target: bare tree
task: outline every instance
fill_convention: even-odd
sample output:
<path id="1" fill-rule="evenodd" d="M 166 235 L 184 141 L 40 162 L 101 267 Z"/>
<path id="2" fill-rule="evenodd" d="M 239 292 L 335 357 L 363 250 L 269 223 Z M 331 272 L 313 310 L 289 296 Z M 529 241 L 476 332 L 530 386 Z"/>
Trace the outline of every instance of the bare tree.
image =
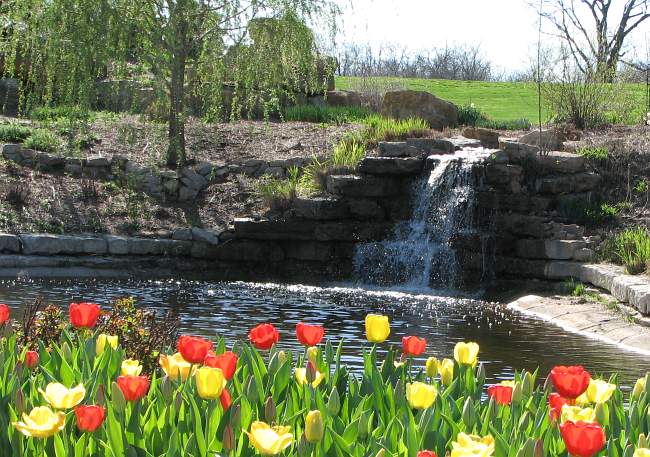
<path id="1" fill-rule="evenodd" d="M 625 4 L 619 19 L 615 18 L 616 14 L 612 9 L 613 0 L 544 0 L 541 13 L 555 28 L 559 37 L 565 41 L 580 71 L 584 74 L 597 75 L 599 79 L 609 81 L 613 79 L 620 60 L 625 54 L 624 43 L 629 34 L 650 17 L 649 5 L 650 0 L 626 0 Z"/>

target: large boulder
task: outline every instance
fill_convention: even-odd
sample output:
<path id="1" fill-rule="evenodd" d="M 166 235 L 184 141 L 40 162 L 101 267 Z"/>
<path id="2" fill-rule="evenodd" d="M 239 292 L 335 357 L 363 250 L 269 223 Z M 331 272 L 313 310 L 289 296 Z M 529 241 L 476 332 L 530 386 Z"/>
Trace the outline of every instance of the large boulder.
<path id="1" fill-rule="evenodd" d="M 356 107 L 362 106 L 362 97 L 359 92 L 342 90 L 331 90 L 327 92 L 326 100 L 326 104 L 329 106 Z"/>
<path id="2" fill-rule="evenodd" d="M 454 104 L 439 98 L 427 92 L 422 91 L 404 90 L 387 92 L 384 97 L 380 114 L 397 119 L 420 118 L 428 122 L 430 128 L 440 129 L 457 125 L 458 121 L 458 108 Z"/>
<path id="3" fill-rule="evenodd" d="M 549 151 L 558 151 L 563 149 L 563 141 L 566 139 L 564 133 L 556 129 L 540 130 L 535 130 L 526 134 L 519 139 L 520 142 L 525 144 L 539 147 L 544 150 Z"/>

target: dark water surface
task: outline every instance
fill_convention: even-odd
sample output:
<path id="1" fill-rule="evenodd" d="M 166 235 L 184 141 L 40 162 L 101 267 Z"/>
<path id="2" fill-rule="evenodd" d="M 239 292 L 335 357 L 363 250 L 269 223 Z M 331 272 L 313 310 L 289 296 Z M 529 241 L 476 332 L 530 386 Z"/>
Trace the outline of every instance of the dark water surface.
<path id="1" fill-rule="evenodd" d="M 40 296 L 50 303 L 65 306 L 72 301 L 93 301 L 108 307 L 112 299 L 122 296 L 135 296 L 141 305 L 161 310 L 173 310 L 180 315 L 183 331 L 208 336 L 222 335 L 230 342 L 246 338 L 249 329 L 258 323 L 269 322 L 274 323 L 281 333 L 280 347 L 296 349 L 295 324 L 300 321 L 325 325 L 326 335 L 334 344 L 344 338 L 344 362 L 359 366 L 361 350 L 365 343 L 364 318 L 368 312 L 383 313 L 390 315 L 392 332 L 389 341 L 401 345 L 401 336 L 414 334 L 428 339 L 427 356 L 452 357 L 455 342 L 469 340 L 478 342 L 481 348 L 480 357 L 491 380 L 510 378 L 514 369 L 534 369 L 539 366 L 544 377 L 554 364 L 582 364 L 594 373 L 606 375 L 619 371 L 621 384 L 629 386 L 650 368 L 650 357 L 624 351 L 614 346 L 566 332 L 553 325 L 517 314 L 499 305 L 472 299 L 431 295 L 334 287 L 239 283 L 216 283 L 188 281 L 104 280 L 59 280 L 0 281 L 0 303 L 7 303 L 15 310 L 14 317 L 20 317 L 21 306 Z"/>

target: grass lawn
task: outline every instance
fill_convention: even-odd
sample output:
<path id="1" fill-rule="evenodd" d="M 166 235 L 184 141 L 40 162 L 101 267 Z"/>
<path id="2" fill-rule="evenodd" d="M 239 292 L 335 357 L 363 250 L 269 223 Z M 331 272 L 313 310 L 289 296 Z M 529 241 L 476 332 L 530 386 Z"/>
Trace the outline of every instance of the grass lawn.
<path id="1" fill-rule="evenodd" d="M 396 79 L 405 84 L 408 89 L 425 91 L 430 92 L 441 98 L 449 100 L 459 105 L 473 103 L 492 119 L 502 121 L 524 118 L 535 124 L 538 118 L 537 97 L 537 89 L 535 84 L 527 83 L 487 82 L 440 80 L 409 78 L 385 78 L 389 79 Z M 638 100 L 639 110 L 644 106 L 644 86 L 640 84 L 628 85 L 634 92 L 634 97 Z M 336 77 L 336 88 L 345 90 L 353 88 L 353 77 Z M 548 112 L 543 110 L 544 120 L 548 116 Z"/>

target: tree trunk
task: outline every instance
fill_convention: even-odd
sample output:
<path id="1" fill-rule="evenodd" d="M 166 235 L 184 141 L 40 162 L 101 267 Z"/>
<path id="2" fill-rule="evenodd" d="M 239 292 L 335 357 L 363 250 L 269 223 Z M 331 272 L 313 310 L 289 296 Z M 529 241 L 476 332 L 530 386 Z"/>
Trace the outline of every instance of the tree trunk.
<path id="1" fill-rule="evenodd" d="M 167 165 L 173 169 L 184 164 L 186 159 L 185 148 L 185 130 L 184 107 L 184 93 L 186 57 L 183 50 L 180 55 L 176 55 L 172 65 L 170 91 L 170 101 L 169 124 L 168 135 L 169 133 L 169 144 L 167 152 Z"/>

